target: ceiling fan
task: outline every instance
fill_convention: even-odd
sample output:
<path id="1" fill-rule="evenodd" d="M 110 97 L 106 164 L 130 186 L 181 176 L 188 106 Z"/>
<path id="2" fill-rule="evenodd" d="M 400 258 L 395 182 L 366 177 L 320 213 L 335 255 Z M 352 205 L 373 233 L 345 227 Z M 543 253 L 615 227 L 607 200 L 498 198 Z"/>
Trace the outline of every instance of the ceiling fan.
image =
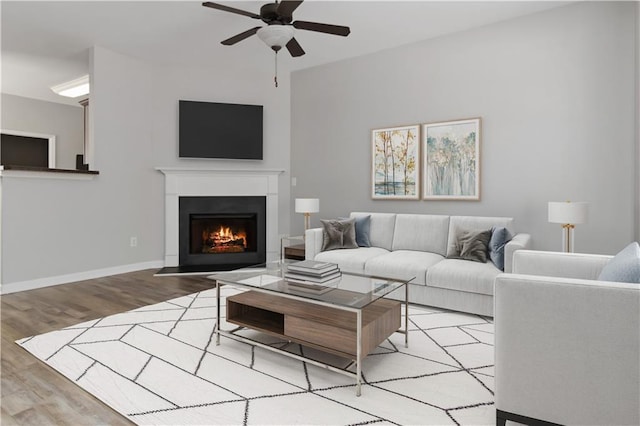
<path id="1" fill-rule="evenodd" d="M 254 13 L 212 2 L 204 2 L 202 6 L 246 16 L 263 21 L 268 26 L 257 26 L 220 42 L 224 45 L 233 45 L 255 34 L 277 53 L 285 45 L 291 56 L 296 57 L 303 56 L 305 52 L 295 38 L 293 29 L 306 30 L 335 35 L 346 36 L 350 33 L 350 27 L 322 23 L 303 21 L 293 21 L 292 14 L 303 1 L 294 1 L 284 0 L 279 2 L 269 3 L 262 6 L 258 15 Z"/>

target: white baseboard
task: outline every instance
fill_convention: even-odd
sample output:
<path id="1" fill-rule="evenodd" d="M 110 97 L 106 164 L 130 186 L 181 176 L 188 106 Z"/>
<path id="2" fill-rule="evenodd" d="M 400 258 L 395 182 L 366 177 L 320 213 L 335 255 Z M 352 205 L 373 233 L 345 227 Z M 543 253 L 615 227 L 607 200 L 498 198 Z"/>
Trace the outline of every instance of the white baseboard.
<path id="1" fill-rule="evenodd" d="M 32 280 L 2 284 L 0 286 L 0 293 L 2 295 L 16 292 L 36 289 L 51 286 L 87 280 L 125 273 L 148 269 L 159 268 L 164 267 L 164 261 L 159 260 L 118 266 L 94 270 Z"/>

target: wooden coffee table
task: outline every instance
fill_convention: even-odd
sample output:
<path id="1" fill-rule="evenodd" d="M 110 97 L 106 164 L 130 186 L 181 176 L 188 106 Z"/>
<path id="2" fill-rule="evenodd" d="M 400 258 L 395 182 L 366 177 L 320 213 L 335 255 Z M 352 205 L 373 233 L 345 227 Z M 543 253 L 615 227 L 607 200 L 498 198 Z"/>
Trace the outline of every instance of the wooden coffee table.
<path id="1" fill-rule="evenodd" d="M 228 297 L 226 303 L 226 321 L 240 327 L 233 330 L 216 329 L 216 344 L 220 344 L 220 335 L 245 342 L 306 362 L 354 377 L 356 381 L 356 394 L 360 397 L 362 380 L 361 365 L 363 359 L 394 332 L 405 333 L 405 345 L 408 345 L 408 280 L 400 280 L 347 273 L 343 273 L 340 281 L 314 290 L 298 286 L 283 279 L 288 264 L 295 263 L 284 261 L 264 264 L 209 276 L 216 282 L 217 308 L 217 324 L 220 324 L 220 287 L 226 285 L 247 289 L 247 291 Z M 244 328 L 248 328 L 279 338 L 317 349 L 352 360 L 356 372 L 336 367 L 261 343 L 236 333 Z M 405 287 L 405 303 L 404 329 L 401 329 L 401 302 L 384 298 L 390 293 Z"/>

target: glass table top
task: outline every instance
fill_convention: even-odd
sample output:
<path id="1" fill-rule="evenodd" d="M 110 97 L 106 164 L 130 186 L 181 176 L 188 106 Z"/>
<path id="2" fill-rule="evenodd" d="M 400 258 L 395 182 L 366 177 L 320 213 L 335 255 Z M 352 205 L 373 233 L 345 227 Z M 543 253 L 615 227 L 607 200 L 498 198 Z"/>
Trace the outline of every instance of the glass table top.
<path id="1" fill-rule="evenodd" d="M 299 262 L 285 260 L 271 262 L 231 271 L 212 274 L 208 278 L 225 285 L 236 285 L 246 288 L 254 288 L 264 291 L 299 297 L 351 308 L 363 308 L 373 302 L 406 285 L 411 280 L 404 280 L 393 278 L 371 276 L 342 272 L 340 278 L 324 284 L 305 284 L 289 281 L 284 278 L 289 266 Z"/>

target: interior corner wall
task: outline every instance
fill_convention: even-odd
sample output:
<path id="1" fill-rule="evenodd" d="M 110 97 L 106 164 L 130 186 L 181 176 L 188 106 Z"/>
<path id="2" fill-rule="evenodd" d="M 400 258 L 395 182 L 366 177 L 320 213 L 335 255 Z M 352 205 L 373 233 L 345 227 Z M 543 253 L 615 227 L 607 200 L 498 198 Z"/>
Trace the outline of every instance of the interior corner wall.
<path id="1" fill-rule="evenodd" d="M 252 66 L 239 70 L 225 65 L 222 70 L 158 67 L 95 45 L 91 57 L 91 76 L 92 88 L 89 117 L 93 140 L 93 159 L 91 169 L 101 172 L 94 180 L 24 179 L 2 178 L 1 197 L 1 286 L 15 288 L 41 281 L 51 282 L 60 277 L 74 277 L 86 272 L 115 270 L 130 265 L 146 265 L 160 263 L 164 257 L 164 176 L 154 168 L 158 166 L 282 169 L 279 187 L 280 212 L 289 212 L 290 88 L 288 76 L 282 75 L 277 89 L 272 86 L 271 68 L 265 64 L 264 75 Z M 265 159 L 261 161 L 199 160 L 177 159 L 178 99 L 241 103 L 264 104 Z M 289 215 L 280 213 L 278 234 L 289 229 Z M 137 237 L 137 247 L 130 247 L 130 237 Z"/>
<path id="2" fill-rule="evenodd" d="M 351 211 L 368 211 L 458 215 L 508 216 L 515 218 L 517 231 L 532 234 L 534 249 L 561 250 L 561 225 L 546 222 L 548 201 L 574 200 L 590 202 L 589 223 L 576 225 L 575 244 L 576 252 L 615 253 L 634 239 L 636 137 L 635 54 L 637 48 L 634 2 L 580 2 L 547 11 L 377 53 L 296 72 L 292 76 L 292 142 L 291 171 L 297 182 L 291 197 L 319 197 L 321 213 L 312 215 L 312 226 L 319 226 L 318 219 L 342 216 Z M 481 201 L 395 201 L 371 199 L 371 129 L 458 119 L 481 116 Z M 303 219 L 291 212 L 291 222 L 301 231 Z"/>
<path id="3" fill-rule="evenodd" d="M 150 207 L 154 204 L 154 195 L 151 190 L 155 176 L 151 154 L 154 144 L 151 131 L 153 119 L 154 69 L 152 65 L 139 60 L 98 46 L 94 46 L 92 84 L 92 94 L 90 116 L 93 133 L 93 155 L 95 167 L 100 171 L 100 181 L 105 185 L 98 190 L 105 210 L 105 225 L 99 234 L 109 242 L 107 258 L 116 265 L 158 260 L 162 258 L 162 236 L 158 236 L 154 224 L 162 213 Z M 131 247 L 130 241 L 133 236 L 137 239 L 137 247 Z"/>
<path id="4" fill-rule="evenodd" d="M 273 84 L 272 52 L 265 50 L 264 60 L 245 58 L 254 62 L 249 66 L 241 61 L 236 64 L 227 63 L 214 70 L 198 67 L 166 67 L 154 70 L 155 88 L 153 98 L 153 146 L 151 150 L 153 166 L 197 168 L 242 169 L 258 170 L 264 169 L 285 171 L 279 176 L 278 194 L 279 230 L 271 230 L 276 234 L 287 234 L 289 227 L 289 209 L 290 188 L 289 184 L 290 146 L 290 81 L 287 73 L 281 72 L 277 89 Z M 178 104 L 179 100 L 263 105 L 263 160 L 200 159 L 178 158 Z M 157 170 L 154 180 L 155 201 L 153 208 L 164 212 L 164 175 Z M 164 221 L 162 223 L 158 234 L 164 235 Z M 160 239 L 161 247 L 164 248 L 164 240 Z"/>
<path id="5" fill-rule="evenodd" d="M 83 154 L 84 122 L 84 112 L 82 107 L 69 105 L 1 93 L 2 113 L 0 121 L 4 130 L 13 130 L 52 135 L 56 135 L 56 168 L 67 169 L 75 169 L 76 154 Z"/>
<path id="6" fill-rule="evenodd" d="M 148 208 L 152 203 L 150 192 L 154 172 L 149 154 L 151 143 L 149 101 L 152 95 L 149 66 L 136 60 L 96 46 L 93 53 L 91 112 L 94 119 L 93 134 L 96 161 L 92 167 L 101 173 L 92 180 L 74 180 L 43 178 L 2 178 L 2 286 L 22 283 L 147 262 L 161 259 L 162 243 L 159 249 L 151 244 L 153 230 L 148 217 L 158 214 Z M 138 236 L 138 247 L 130 247 L 130 236 Z"/>
<path id="7" fill-rule="evenodd" d="M 636 192 L 635 190 L 636 202 L 635 217 L 636 217 L 635 240 L 640 242 L 640 2 L 635 2 L 636 10 L 635 16 L 636 46 L 636 52 L 635 56 L 636 60 L 635 72 L 636 82 L 635 88 L 636 100 L 636 110 L 635 114 L 636 130 Z"/>

